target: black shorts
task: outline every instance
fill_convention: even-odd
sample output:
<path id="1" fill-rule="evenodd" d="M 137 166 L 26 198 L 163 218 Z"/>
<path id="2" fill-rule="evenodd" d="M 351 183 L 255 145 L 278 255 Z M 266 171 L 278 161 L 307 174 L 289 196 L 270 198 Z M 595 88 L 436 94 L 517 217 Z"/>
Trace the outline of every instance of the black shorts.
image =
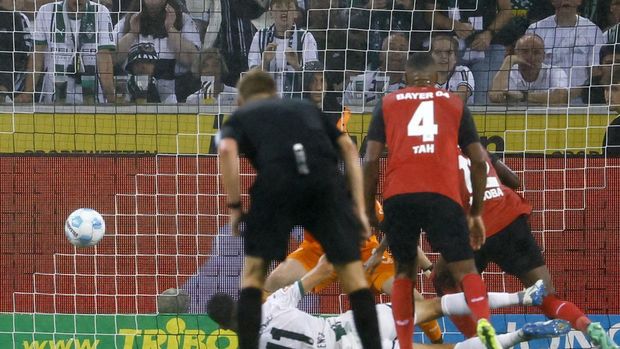
<path id="1" fill-rule="evenodd" d="M 473 251 L 469 242 L 469 233 L 463 208 L 451 199 L 442 195 L 434 193 L 415 193 L 395 196 L 385 200 L 384 207 L 385 219 L 382 226 L 387 236 L 389 245 L 392 253 L 398 263 L 409 263 L 415 261 L 421 228 L 427 233 L 427 238 L 433 250 L 440 252 L 447 262 L 454 262 L 473 258 Z"/>
<path id="2" fill-rule="evenodd" d="M 290 232 L 295 225 L 300 225 L 308 229 L 322 246 L 330 262 L 336 264 L 345 264 L 360 259 L 360 249 L 362 226 L 353 209 L 353 205 L 346 191 L 344 181 L 334 179 L 316 178 L 312 176 L 293 176 L 293 178 L 271 176 L 268 180 L 264 178 L 258 178 L 250 191 L 251 199 L 251 206 L 244 220 L 246 225 L 244 231 L 244 249 L 247 256 L 260 257 L 268 261 L 275 260 L 283 261 L 286 256 Z"/>
<path id="3" fill-rule="evenodd" d="M 494 262 L 505 272 L 514 276 L 519 277 L 536 268 L 545 265 L 544 259 L 540 248 L 532 235 L 529 223 L 526 215 L 521 215 L 508 226 L 496 234 L 486 239 L 485 243 L 481 249 L 475 253 L 476 266 L 480 272 L 484 271 L 490 262 Z"/>

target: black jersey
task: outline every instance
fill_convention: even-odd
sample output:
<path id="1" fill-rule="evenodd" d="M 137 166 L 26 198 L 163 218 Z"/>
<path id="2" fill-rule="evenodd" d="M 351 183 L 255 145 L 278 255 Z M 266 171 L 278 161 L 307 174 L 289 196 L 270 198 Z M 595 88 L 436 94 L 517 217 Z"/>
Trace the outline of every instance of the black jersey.
<path id="1" fill-rule="evenodd" d="M 299 174 L 298 160 L 295 151 L 302 147 L 310 174 L 326 175 L 333 174 L 337 169 L 338 155 L 336 141 L 341 133 L 333 124 L 327 121 L 316 106 L 306 101 L 273 98 L 249 103 L 238 109 L 222 127 L 220 134 L 221 138 L 234 138 L 238 143 L 240 152 L 248 158 L 259 174 L 267 172 L 281 174 Z"/>

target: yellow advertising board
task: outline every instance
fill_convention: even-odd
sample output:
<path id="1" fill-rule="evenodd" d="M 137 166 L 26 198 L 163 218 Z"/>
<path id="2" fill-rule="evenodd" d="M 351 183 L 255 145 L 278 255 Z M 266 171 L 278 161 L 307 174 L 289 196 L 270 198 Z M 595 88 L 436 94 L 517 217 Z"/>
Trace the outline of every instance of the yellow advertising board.
<path id="1" fill-rule="evenodd" d="M 74 114 L 51 113 L 21 114 L 0 114 L 0 153 L 147 153 L 170 154 L 215 154 L 214 137 L 222 121 L 222 116 L 199 114 Z M 531 114 L 524 111 L 492 114 L 473 113 L 482 141 L 492 150 L 502 150 L 508 153 L 582 153 L 595 154 L 600 153 L 606 127 L 614 116 L 588 113 Z M 371 118 L 371 114 L 353 114 L 349 122 L 348 130 L 360 148 L 364 145 L 365 134 Z"/>

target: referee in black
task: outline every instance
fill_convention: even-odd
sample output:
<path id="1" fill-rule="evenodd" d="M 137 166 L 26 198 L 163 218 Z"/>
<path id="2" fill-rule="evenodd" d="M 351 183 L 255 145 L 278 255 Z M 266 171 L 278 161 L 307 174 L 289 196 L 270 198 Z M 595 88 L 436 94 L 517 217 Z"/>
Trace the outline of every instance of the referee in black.
<path id="1" fill-rule="evenodd" d="M 374 299 L 364 275 L 359 249 L 360 242 L 370 234 L 364 203 L 362 177 L 357 149 L 348 136 L 326 121 L 317 107 L 308 102 L 297 100 L 284 100 L 277 97 L 275 83 L 271 76 L 259 70 L 251 70 L 238 83 L 238 100 L 240 107 L 221 128 L 218 149 L 224 188 L 227 194 L 233 234 L 239 234 L 241 219 L 246 225 L 243 233 L 245 258 L 242 287 L 238 304 L 238 336 L 240 349 L 257 349 L 261 319 L 262 292 L 269 262 L 285 258 L 290 232 L 294 225 L 301 225 L 310 230 L 322 246 L 330 262 L 334 264 L 344 290 L 348 294 L 355 319 L 355 324 L 364 349 L 380 349 L 381 345 Z M 239 168 L 239 152 L 247 157 L 258 173 L 250 192 L 251 202 L 248 212 L 244 214 L 240 199 Z M 338 170 L 338 155 L 344 160 L 347 184 Z"/>

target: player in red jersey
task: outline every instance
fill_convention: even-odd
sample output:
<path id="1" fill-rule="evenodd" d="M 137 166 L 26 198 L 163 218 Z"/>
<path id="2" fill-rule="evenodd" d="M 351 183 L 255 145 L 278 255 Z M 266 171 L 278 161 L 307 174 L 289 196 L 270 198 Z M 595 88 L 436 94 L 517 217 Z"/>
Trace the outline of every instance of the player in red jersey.
<path id="1" fill-rule="evenodd" d="M 528 219 L 532 209 L 531 204 L 514 190 L 520 185 L 518 176 L 494 155 L 487 156 L 487 180 L 483 218 L 486 228 L 486 244 L 474 254 L 479 273 L 484 271 L 490 262 L 494 262 L 505 272 L 518 278 L 526 288 L 531 286 L 538 280 L 544 281 L 548 293 L 539 307 L 546 316 L 570 321 L 573 327 L 588 335 L 595 345 L 603 349 L 618 349 L 618 347 L 606 333 L 600 323 L 593 323 L 575 304 L 558 298 L 541 250 L 532 235 Z M 433 280 L 438 294 L 459 292 L 459 286 L 455 285 L 445 266 L 445 262 L 440 259 L 435 266 Z M 462 154 L 458 160 L 464 176 L 463 187 L 463 203 L 466 209 L 469 204 L 471 189 L 469 181 L 469 160 Z M 470 317 L 457 317 L 452 320 L 467 337 L 475 335 L 475 324 Z"/>
<path id="2" fill-rule="evenodd" d="M 482 341 L 490 348 L 500 348 L 493 328 L 488 321 L 490 314 L 486 287 L 475 267 L 473 249 L 479 249 L 484 242 L 484 224 L 481 217 L 486 176 L 485 151 L 480 142 L 471 114 L 458 96 L 434 87 L 437 79 L 437 68 L 430 53 L 415 53 L 407 62 L 406 77 L 409 87 L 390 93 L 376 106 L 368 132 L 367 150 L 364 161 L 365 197 L 369 204 L 375 200 L 380 157 L 386 144 L 389 150 L 387 167 L 383 192 L 385 217 L 382 227 L 386 234 L 390 248 L 395 259 L 397 272 L 392 294 L 394 320 L 402 348 L 411 349 L 410 340 L 413 333 L 413 310 L 412 294 L 416 272 L 416 261 L 417 249 L 421 229 L 427 232 L 428 239 L 433 249 L 438 250 L 447 261 L 449 270 L 463 287 L 466 299 L 474 317 L 478 320 L 478 332 Z M 472 161 L 471 172 L 473 188 L 473 200 L 469 216 L 465 216 L 461 203 L 460 189 L 461 175 L 458 166 L 459 145 Z"/>

